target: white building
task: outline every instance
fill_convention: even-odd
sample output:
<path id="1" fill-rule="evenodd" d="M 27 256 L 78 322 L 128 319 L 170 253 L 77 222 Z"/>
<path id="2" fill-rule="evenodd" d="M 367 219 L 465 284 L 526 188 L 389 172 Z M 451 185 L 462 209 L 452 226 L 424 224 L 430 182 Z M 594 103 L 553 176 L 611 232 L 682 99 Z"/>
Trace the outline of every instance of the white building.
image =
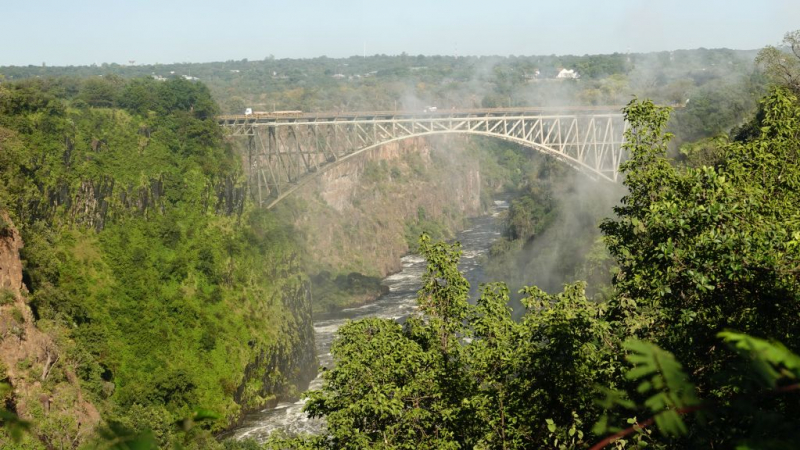
<path id="1" fill-rule="evenodd" d="M 556 78 L 561 79 L 578 79 L 580 76 L 577 72 L 571 69 L 565 69 L 563 67 L 557 75 Z"/>

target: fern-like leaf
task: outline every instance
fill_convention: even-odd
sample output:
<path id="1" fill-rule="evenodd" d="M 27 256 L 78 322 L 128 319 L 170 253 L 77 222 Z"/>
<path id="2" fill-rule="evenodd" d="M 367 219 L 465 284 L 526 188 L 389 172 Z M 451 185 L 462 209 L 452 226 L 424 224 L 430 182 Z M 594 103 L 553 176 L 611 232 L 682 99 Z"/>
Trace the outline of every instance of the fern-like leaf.
<path id="1" fill-rule="evenodd" d="M 767 341 L 744 334 L 726 331 L 718 334 L 726 343 L 745 357 L 752 360 L 755 369 L 767 387 L 774 389 L 780 379 L 797 380 L 800 376 L 800 356 L 793 353 L 780 343 Z"/>
<path id="2" fill-rule="evenodd" d="M 637 340 L 628 340 L 623 346 L 630 351 L 627 360 L 635 366 L 627 372 L 626 377 L 631 380 L 642 380 L 637 388 L 638 392 L 649 396 L 643 404 L 654 414 L 654 419 L 659 430 L 666 435 L 684 435 L 687 431 L 686 426 L 681 417 L 681 410 L 701 404 L 695 394 L 695 388 L 688 378 L 679 362 L 675 360 L 673 355 L 654 344 Z"/>

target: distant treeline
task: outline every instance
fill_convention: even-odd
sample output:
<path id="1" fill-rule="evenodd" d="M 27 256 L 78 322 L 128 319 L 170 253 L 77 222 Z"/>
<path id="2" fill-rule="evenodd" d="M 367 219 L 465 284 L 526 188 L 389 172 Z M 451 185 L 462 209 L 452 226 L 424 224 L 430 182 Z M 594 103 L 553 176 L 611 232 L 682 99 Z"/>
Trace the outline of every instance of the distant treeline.
<path id="1" fill-rule="evenodd" d="M 244 60 L 209 63 L 189 63 L 128 66 L 114 64 L 60 67 L 33 66 L 0 68 L 0 75 L 9 80 L 38 77 L 114 78 L 152 77 L 159 80 L 179 78 L 200 81 L 208 86 L 224 113 L 241 113 L 248 107 L 258 110 L 348 111 L 371 110 L 418 109 L 428 106 L 449 107 L 491 107 L 587 104 L 625 104 L 634 95 L 650 98 L 658 103 L 687 105 L 677 116 L 680 143 L 723 132 L 740 122 L 754 107 L 753 94 L 762 93 L 764 82 L 752 64 L 757 52 L 722 49 L 698 49 L 669 52 L 573 56 L 565 55 L 460 57 L 450 56 L 373 55 L 368 57 L 295 59 L 276 59 L 269 57 L 259 61 Z M 574 70 L 579 79 L 555 79 L 561 69 Z"/>

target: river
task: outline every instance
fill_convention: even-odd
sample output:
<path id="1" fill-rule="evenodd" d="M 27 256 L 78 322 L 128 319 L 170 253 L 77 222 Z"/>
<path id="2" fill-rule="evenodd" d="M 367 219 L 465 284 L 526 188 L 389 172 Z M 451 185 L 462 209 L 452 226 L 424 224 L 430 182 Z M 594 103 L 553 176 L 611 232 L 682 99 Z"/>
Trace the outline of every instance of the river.
<path id="1" fill-rule="evenodd" d="M 358 307 L 344 309 L 338 312 L 317 316 L 314 321 L 316 351 L 320 366 L 331 367 L 332 363 L 330 348 L 336 332 L 346 321 L 372 317 L 401 319 L 416 311 L 416 295 L 421 286 L 421 277 L 425 268 L 425 260 L 417 255 L 409 255 L 402 258 L 402 270 L 384 279 L 382 283 L 389 287 L 389 292 L 370 303 Z M 307 432 L 318 432 L 325 423 L 320 419 L 309 420 L 302 411 L 304 402 L 300 400 L 295 402 L 283 402 L 274 407 L 247 414 L 242 422 L 237 428 L 226 434 L 226 438 L 239 439 L 253 439 L 262 443 L 272 431 L 279 430 L 292 434 Z M 485 282 L 483 270 L 481 266 L 482 256 L 487 253 L 493 241 L 501 235 L 502 223 L 498 218 L 501 212 L 508 207 L 507 202 L 497 200 L 488 215 L 472 219 L 468 228 L 459 233 L 456 239 L 461 242 L 463 253 L 459 267 L 471 284 L 471 298 L 477 295 L 480 283 Z M 309 389 L 319 389 L 323 382 L 319 376 L 310 383 Z"/>

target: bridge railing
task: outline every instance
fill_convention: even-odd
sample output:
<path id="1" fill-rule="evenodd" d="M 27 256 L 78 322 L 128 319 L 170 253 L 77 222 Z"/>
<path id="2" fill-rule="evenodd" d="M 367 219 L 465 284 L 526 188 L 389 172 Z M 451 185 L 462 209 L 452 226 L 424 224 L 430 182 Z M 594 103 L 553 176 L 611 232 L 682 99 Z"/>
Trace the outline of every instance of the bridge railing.
<path id="1" fill-rule="evenodd" d="M 221 126 L 232 123 L 271 121 L 295 121 L 300 119 L 313 120 L 350 120 L 355 118 L 402 117 L 432 117 L 437 118 L 493 115 L 497 116 L 508 115 L 546 115 L 585 114 L 619 114 L 625 105 L 592 105 L 588 106 L 519 107 L 499 108 L 439 109 L 435 111 L 407 110 L 361 111 L 335 111 L 313 112 L 290 111 L 258 112 L 252 114 L 230 115 L 222 115 L 217 118 Z"/>

